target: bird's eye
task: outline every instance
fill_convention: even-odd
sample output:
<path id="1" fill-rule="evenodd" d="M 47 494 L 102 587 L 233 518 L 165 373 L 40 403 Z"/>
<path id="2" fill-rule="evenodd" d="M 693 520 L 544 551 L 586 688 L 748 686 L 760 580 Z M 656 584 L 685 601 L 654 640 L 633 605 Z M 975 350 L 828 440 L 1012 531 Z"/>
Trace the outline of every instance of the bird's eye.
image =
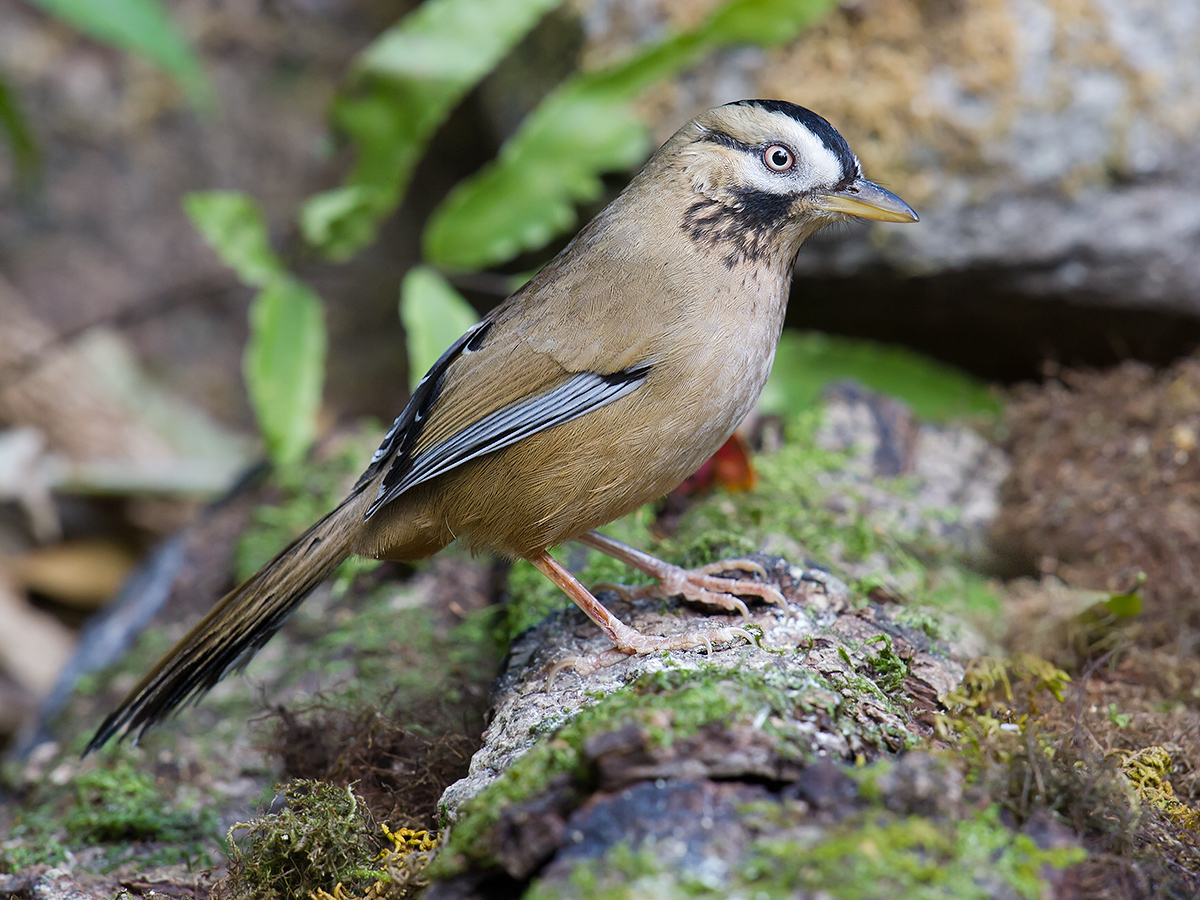
<path id="1" fill-rule="evenodd" d="M 789 149 L 781 145 L 772 145 L 764 151 L 763 158 L 765 165 L 774 171 L 780 172 L 789 170 L 794 165 L 794 155 Z"/>

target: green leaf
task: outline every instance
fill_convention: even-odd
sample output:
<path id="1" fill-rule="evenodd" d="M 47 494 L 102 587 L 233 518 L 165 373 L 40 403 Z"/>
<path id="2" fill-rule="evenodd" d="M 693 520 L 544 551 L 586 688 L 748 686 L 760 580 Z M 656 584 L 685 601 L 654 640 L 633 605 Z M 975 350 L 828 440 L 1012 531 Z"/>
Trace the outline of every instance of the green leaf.
<path id="1" fill-rule="evenodd" d="M 478 320 L 478 315 L 466 300 L 437 272 L 427 266 L 416 266 L 405 275 L 401 290 L 400 314 L 406 333 L 410 386 L 415 389 L 416 384 L 453 342 Z"/>
<path id="2" fill-rule="evenodd" d="M 10 147 L 19 183 L 27 184 L 32 182 L 40 166 L 40 155 L 33 134 L 14 94 L 5 82 L 0 78 L 0 130 L 4 135 Z"/>
<path id="3" fill-rule="evenodd" d="M 222 262 L 234 270 L 242 282 L 252 286 L 263 287 L 286 275 L 284 266 L 272 250 L 262 212 L 255 201 L 243 193 L 231 191 L 190 192 L 183 199 L 183 206 L 192 223 L 214 250 Z"/>
<path id="4" fill-rule="evenodd" d="M 256 202 L 245 194 L 229 191 L 194 192 L 184 197 L 183 205 L 192 222 L 224 263 L 234 269 L 242 283 L 261 288 L 249 308 L 250 333 L 242 362 L 250 400 L 273 463 L 286 464 L 300 458 L 314 439 L 323 386 L 326 336 L 322 301 L 311 289 L 290 274 L 270 246 L 264 218 Z"/>
<path id="5" fill-rule="evenodd" d="M 171 74 L 194 105 L 202 109 L 210 108 L 214 102 L 211 88 L 195 55 L 159 0 L 31 0 L 38 6 L 96 39 L 120 49 L 138 54 L 152 61 Z"/>
<path id="6" fill-rule="evenodd" d="M 323 386 L 326 339 L 322 303 L 312 290 L 296 279 L 285 276 L 275 280 L 257 295 L 250 308 L 250 337 L 244 354 L 243 369 L 251 401 L 272 461 L 279 465 L 294 462 L 302 456 L 314 439 Z"/>
<path id="7" fill-rule="evenodd" d="M 377 228 L 377 220 L 391 208 L 390 195 L 371 185 L 346 185 L 311 196 L 300 210 L 300 226 L 306 240 L 310 245 L 322 248 L 329 257 L 339 260 L 347 259 L 358 249 L 370 242 Z"/>
<path id="8" fill-rule="evenodd" d="M 383 34 L 361 53 L 353 68 L 351 92 L 334 102 L 333 121 L 350 137 L 358 156 L 345 186 L 312 197 L 300 216 L 305 238 L 333 259 L 344 260 L 373 239 L 379 221 L 398 206 L 414 167 L 431 136 L 467 92 L 479 82 L 543 16 L 563 0 L 428 0 Z"/>
<path id="9" fill-rule="evenodd" d="M 576 224 L 575 205 L 597 199 L 602 191 L 601 174 L 631 168 L 647 156 L 650 132 L 635 114 L 631 103 L 646 89 L 720 47 L 743 43 L 771 46 L 791 38 L 812 19 L 833 5 L 833 0 L 731 0 L 714 10 L 697 29 L 675 34 L 610 67 L 572 77 L 549 96 L 506 143 L 497 159 L 471 178 L 459 183 L 431 218 L 424 235 L 424 251 L 428 260 L 445 268 L 475 269 L 502 263 L 527 250 L 536 249 Z"/>
<path id="10" fill-rule="evenodd" d="M 957 416 L 974 415 L 996 416 L 1001 410 L 1000 402 L 986 384 L 962 371 L 904 348 L 863 340 L 831 336 L 819 333 L 787 330 L 782 336 L 771 376 L 760 400 L 760 408 L 767 412 L 784 413 L 810 406 L 817 402 L 826 386 L 838 380 L 852 379 L 869 388 L 904 399 L 918 417 L 932 421 L 943 421 Z"/>
<path id="11" fill-rule="evenodd" d="M 1104 603 L 1108 611 L 1120 618 L 1128 618 L 1140 614 L 1142 607 L 1142 599 L 1140 595 L 1140 588 L 1146 581 L 1148 577 L 1144 571 L 1138 571 L 1134 587 L 1124 593 L 1111 595 Z"/>
<path id="12" fill-rule="evenodd" d="M 1129 618 L 1138 615 L 1142 609 L 1142 599 L 1136 591 L 1130 593 L 1113 595 L 1103 604 L 1111 613 L 1120 618 Z"/>

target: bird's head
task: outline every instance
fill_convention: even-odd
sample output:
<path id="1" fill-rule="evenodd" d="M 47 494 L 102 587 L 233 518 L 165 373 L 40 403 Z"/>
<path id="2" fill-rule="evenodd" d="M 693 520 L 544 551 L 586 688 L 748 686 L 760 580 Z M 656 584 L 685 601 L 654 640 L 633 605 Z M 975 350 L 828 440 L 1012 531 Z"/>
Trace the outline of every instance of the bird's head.
<path id="1" fill-rule="evenodd" d="M 863 177 L 859 161 L 841 135 L 823 117 L 790 102 L 775 100 L 744 100 L 706 111 L 683 127 L 660 151 L 659 160 L 676 172 L 685 195 L 682 229 L 695 241 L 725 254 L 723 258 L 728 268 L 743 263 L 761 263 L 770 258 L 789 263 L 803 240 L 823 226 L 854 217 L 890 222 L 916 222 L 919 217 L 903 200 Z"/>

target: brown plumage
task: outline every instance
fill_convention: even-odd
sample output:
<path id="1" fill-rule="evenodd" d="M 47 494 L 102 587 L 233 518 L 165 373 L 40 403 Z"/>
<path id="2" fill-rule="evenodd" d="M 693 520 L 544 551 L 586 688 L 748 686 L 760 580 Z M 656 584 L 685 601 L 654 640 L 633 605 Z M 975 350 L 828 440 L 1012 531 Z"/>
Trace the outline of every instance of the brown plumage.
<path id="1" fill-rule="evenodd" d="M 783 601 L 766 585 L 685 572 L 590 531 L 667 492 L 698 468 L 726 440 L 756 400 L 769 372 L 783 323 L 794 257 L 806 236 L 850 215 L 901 223 L 917 219 L 903 201 L 862 178 L 858 161 L 831 125 L 806 109 L 781 101 L 744 101 L 707 111 L 683 127 L 655 154 L 629 186 L 532 280 L 454 344 L 420 384 L 352 493 L 340 506 L 219 603 L 143 680 L 97 731 L 89 752 L 117 733 L 139 732 L 205 691 L 258 650 L 313 588 L 350 554 L 405 561 L 427 557 L 457 538 L 476 550 L 529 559 L 579 603 L 624 653 L 697 646 L 742 635 L 730 627 L 669 638 L 642 635 L 621 624 L 545 552 L 548 547 L 576 538 L 658 577 L 663 589 L 727 609 L 746 609 L 737 593 Z"/>

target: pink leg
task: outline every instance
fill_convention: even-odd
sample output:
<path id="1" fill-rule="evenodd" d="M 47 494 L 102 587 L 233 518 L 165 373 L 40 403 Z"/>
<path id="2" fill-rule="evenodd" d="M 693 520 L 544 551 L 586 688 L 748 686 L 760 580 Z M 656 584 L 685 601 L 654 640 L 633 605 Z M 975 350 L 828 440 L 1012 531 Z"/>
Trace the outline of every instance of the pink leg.
<path id="1" fill-rule="evenodd" d="M 619 653 L 625 655 L 653 653 L 662 650 L 692 649 L 704 646 L 711 654 L 713 642 L 733 641 L 740 638 L 751 640 L 751 636 L 740 628 L 720 628 L 669 637 L 646 635 L 624 624 L 602 605 L 571 573 L 545 551 L 528 560 L 558 586 L 599 626 L 614 644 Z M 624 658 L 619 655 L 610 659 L 606 658 L 599 664 L 606 665 Z M 578 668 L 577 661 L 571 661 Z"/>
<path id="2" fill-rule="evenodd" d="M 745 616 L 749 614 L 746 604 L 735 595 L 753 596 L 786 609 L 788 604 L 780 591 L 772 585 L 749 580 L 717 577 L 715 573 L 733 570 L 743 570 L 765 576 L 765 572 L 759 564 L 746 559 L 720 561 L 690 571 L 668 563 L 649 554 L 593 530 L 577 539 L 581 543 L 600 551 L 655 578 L 660 584 L 637 588 L 614 587 L 625 600 L 681 595 L 690 600 L 726 610 L 736 610 Z"/>

